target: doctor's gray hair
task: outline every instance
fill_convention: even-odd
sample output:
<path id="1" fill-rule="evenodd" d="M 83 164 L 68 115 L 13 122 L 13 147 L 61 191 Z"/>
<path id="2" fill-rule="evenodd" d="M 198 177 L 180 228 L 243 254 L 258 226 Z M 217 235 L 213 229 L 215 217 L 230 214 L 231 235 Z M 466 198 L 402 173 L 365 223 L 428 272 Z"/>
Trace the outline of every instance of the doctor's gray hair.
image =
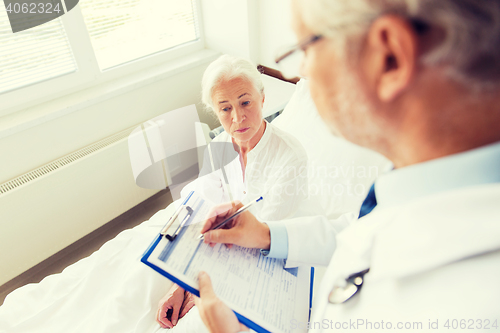
<path id="1" fill-rule="evenodd" d="M 212 97 L 217 86 L 222 82 L 238 78 L 242 78 L 248 80 L 261 95 L 264 95 L 264 86 L 261 78 L 261 74 L 253 63 L 243 58 L 234 57 L 229 55 L 222 55 L 208 66 L 204 73 L 202 80 L 202 102 L 208 110 L 214 111 Z"/>
<path id="2" fill-rule="evenodd" d="M 295 0 L 304 24 L 314 33 L 336 38 L 342 41 L 342 47 L 349 45 L 345 42 L 360 40 L 368 30 L 372 22 L 378 17 L 385 14 L 394 14 L 404 17 L 414 24 L 442 29 L 444 33 L 444 40 L 421 58 L 422 64 L 429 66 L 445 66 L 450 77 L 475 88 L 496 87 L 500 82 L 500 0 L 313 0 Z"/>

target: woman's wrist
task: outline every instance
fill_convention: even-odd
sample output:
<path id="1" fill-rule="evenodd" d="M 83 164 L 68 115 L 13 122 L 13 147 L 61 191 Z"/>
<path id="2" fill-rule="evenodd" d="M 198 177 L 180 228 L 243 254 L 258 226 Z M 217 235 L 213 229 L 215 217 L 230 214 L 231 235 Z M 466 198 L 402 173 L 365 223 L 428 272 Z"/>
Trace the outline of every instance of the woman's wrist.
<path id="1" fill-rule="evenodd" d="M 173 295 L 173 293 L 179 291 L 177 292 L 181 292 L 184 293 L 184 289 L 178 285 L 174 283 L 170 289 L 170 291 Z"/>

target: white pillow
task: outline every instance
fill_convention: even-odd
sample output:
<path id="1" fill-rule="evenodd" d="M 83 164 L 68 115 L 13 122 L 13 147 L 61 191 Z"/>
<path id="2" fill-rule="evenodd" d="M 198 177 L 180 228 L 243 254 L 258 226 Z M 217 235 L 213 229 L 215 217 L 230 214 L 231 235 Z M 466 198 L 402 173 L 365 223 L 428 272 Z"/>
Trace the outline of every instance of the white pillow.
<path id="1" fill-rule="evenodd" d="M 307 152 L 309 160 L 308 173 L 310 199 L 319 203 L 324 210 L 323 214 L 333 219 L 347 212 L 358 212 L 361 205 L 367 193 L 377 176 L 392 168 L 392 164 L 383 156 L 375 152 L 351 143 L 342 138 L 334 136 L 323 122 L 318 113 L 310 94 L 307 80 L 301 79 L 296 86 L 296 91 L 285 108 L 282 114 L 273 121 L 273 125 L 295 136 L 302 144 Z"/>

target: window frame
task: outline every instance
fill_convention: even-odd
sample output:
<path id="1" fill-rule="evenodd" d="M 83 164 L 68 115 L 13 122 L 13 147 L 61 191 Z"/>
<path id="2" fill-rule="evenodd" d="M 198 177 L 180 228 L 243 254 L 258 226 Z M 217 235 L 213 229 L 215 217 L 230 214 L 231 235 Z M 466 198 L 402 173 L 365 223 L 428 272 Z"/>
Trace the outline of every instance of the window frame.
<path id="1" fill-rule="evenodd" d="M 71 51 L 77 65 L 77 70 L 67 74 L 28 85 L 0 94 L 0 118 L 42 103 L 62 97 L 113 80 L 126 80 L 128 76 L 146 69 L 163 64 L 169 61 L 201 50 L 205 48 L 205 43 L 200 0 L 191 0 L 193 5 L 198 38 L 193 41 L 162 51 L 101 71 L 98 64 L 79 3 L 69 12 L 60 17 L 69 42 Z"/>

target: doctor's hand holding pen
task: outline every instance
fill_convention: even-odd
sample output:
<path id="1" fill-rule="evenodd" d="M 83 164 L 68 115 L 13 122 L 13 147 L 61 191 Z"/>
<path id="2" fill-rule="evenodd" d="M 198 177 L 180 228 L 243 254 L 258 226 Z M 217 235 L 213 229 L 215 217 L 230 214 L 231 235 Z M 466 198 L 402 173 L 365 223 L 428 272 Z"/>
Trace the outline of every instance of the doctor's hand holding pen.
<path id="1" fill-rule="evenodd" d="M 248 248 L 256 248 L 265 250 L 269 250 L 270 246 L 270 234 L 269 227 L 265 224 L 257 220 L 253 214 L 245 210 L 219 228 L 220 224 L 239 210 L 244 207 L 242 203 L 238 201 L 217 205 L 211 209 L 208 215 L 209 216 L 204 225 L 201 231 L 204 238 L 204 242 L 213 246 L 217 243 L 224 243 L 230 248 L 233 244 Z"/>

